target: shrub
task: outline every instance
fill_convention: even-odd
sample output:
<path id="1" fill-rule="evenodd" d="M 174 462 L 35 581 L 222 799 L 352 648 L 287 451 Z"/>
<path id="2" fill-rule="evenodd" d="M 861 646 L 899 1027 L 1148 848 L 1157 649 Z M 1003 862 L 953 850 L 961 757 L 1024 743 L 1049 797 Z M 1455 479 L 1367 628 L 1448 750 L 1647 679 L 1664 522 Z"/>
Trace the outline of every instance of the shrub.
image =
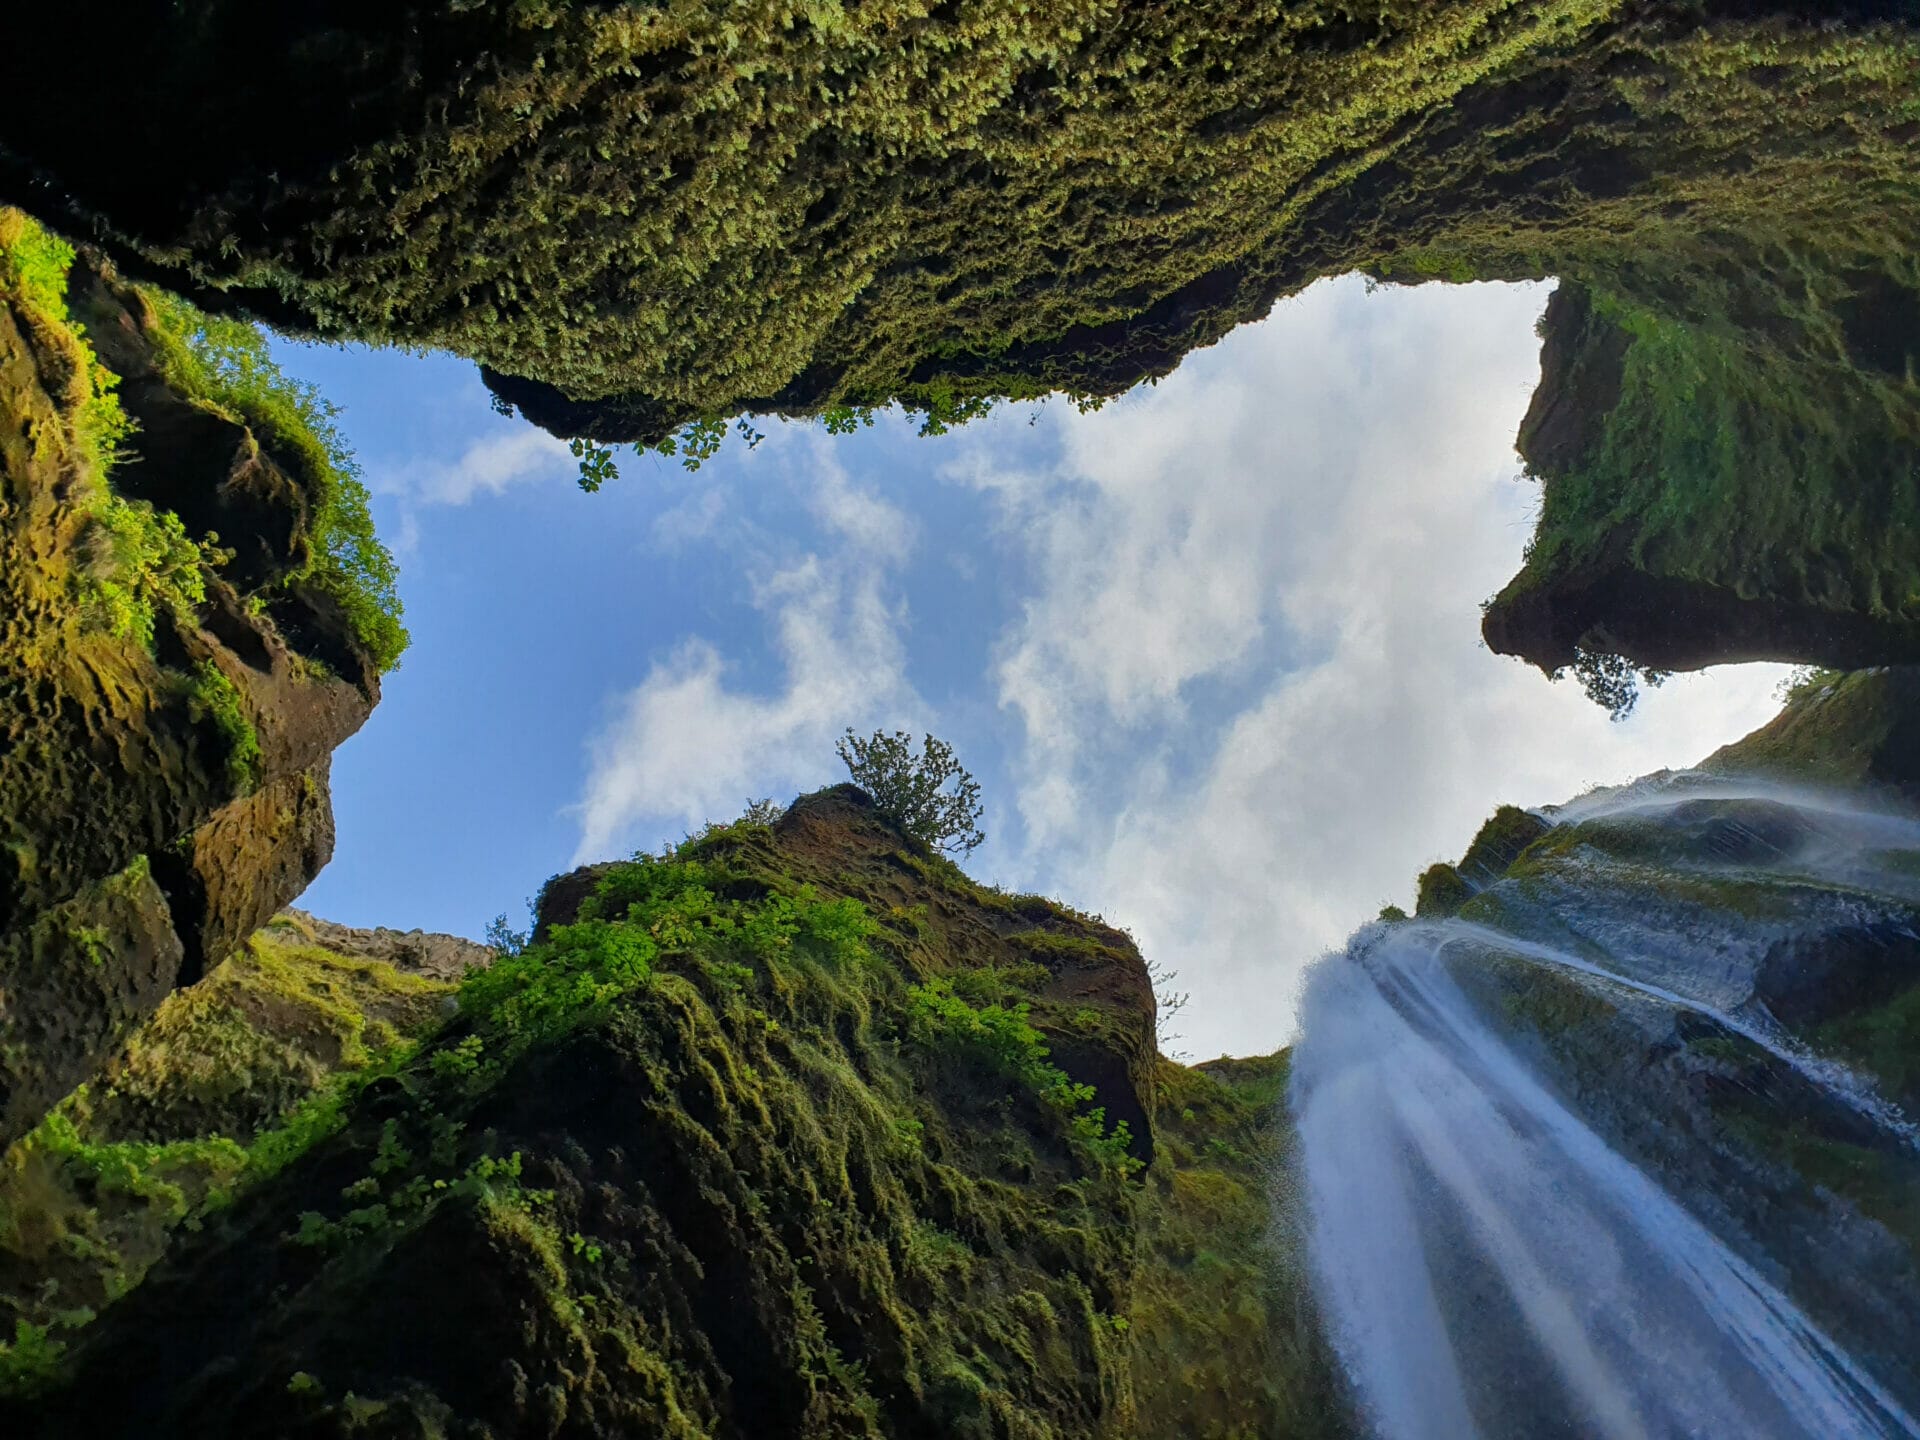
<path id="1" fill-rule="evenodd" d="M 926 734 L 922 751 L 916 755 L 908 732 L 877 732 L 863 740 L 849 728 L 835 747 L 854 781 L 872 796 L 881 813 L 933 848 L 953 853 L 969 853 L 986 839 L 977 824 L 983 813 L 978 783 L 957 761 L 949 744 Z"/>
<path id="2" fill-rule="evenodd" d="M 770 826 L 776 823 L 785 815 L 787 807 L 767 798 L 749 799 L 738 823 L 752 824 Z"/>
<path id="3" fill-rule="evenodd" d="M 286 375 L 270 357 L 266 334 L 252 323 L 204 314 L 185 300 L 148 287 L 142 291 L 155 311 L 158 359 L 170 384 L 247 424 L 281 458 L 291 461 L 308 487 L 312 513 L 312 559 L 304 572 L 291 578 L 310 581 L 339 601 L 354 631 L 383 672 L 395 668 L 410 639 L 404 627 L 394 559 L 377 536 L 359 466 L 338 427 L 339 409 L 320 395 L 316 387 Z"/>
<path id="4" fill-rule="evenodd" d="M 65 1343 L 50 1338 L 50 1327 L 34 1325 L 22 1319 L 16 1321 L 13 1342 L 0 1342 L 0 1396 L 29 1398 L 50 1387 L 58 1374 L 60 1358 L 67 1348 Z"/>
<path id="5" fill-rule="evenodd" d="M 151 651 L 156 617 L 161 610 L 188 616 L 205 598 L 204 558 L 200 547 L 189 539 L 177 514 L 102 491 L 92 503 L 91 523 L 85 543 L 89 553 L 82 580 L 81 610 L 88 624 L 117 638 L 131 639 Z"/>
<path id="6" fill-rule="evenodd" d="M 1026 1086 L 1047 1103 L 1068 1114 L 1070 1135 L 1099 1163 L 1130 1175 L 1142 1164 L 1131 1155 L 1132 1139 L 1129 1124 L 1122 1120 L 1109 1129 L 1104 1107 L 1090 1106 L 1096 1094 L 1092 1085 L 1076 1082 L 1053 1062 L 1043 1036 L 1029 1021 L 1030 1007 L 1023 1002 L 1010 1006 L 995 1004 L 975 1007 L 954 993 L 950 981 L 937 976 L 908 990 L 908 1029 L 918 1040 L 956 1053 L 1004 1078 Z"/>

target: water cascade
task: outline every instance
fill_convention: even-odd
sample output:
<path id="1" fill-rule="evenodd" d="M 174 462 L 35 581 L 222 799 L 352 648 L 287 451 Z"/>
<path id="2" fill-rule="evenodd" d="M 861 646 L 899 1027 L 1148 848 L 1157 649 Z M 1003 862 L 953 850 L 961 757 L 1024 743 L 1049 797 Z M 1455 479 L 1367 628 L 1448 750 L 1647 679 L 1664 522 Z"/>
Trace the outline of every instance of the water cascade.
<path id="1" fill-rule="evenodd" d="M 1366 1425 L 1380 1437 L 1867 1437 L 1920 1435 L 1920 1136 L 1901 1109 L 1903 1077 L 1870 1074 L 1868 1036 L 1920 983 L 1920 824 L 1822 796 L 1679 776 L 1596 796 L 1549 814 L 1556 826 L 1451 917 L 1373 924 L 1316 969 L 1307 988 L 1291 1092 L 1317 1297 Z"/>

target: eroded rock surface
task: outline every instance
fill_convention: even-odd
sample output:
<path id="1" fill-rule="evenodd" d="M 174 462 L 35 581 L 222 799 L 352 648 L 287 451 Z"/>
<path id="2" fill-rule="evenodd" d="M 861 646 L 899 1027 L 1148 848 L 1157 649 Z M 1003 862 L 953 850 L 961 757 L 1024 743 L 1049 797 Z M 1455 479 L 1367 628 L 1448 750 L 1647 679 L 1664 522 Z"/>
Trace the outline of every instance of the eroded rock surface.
<path id="1" fill-rule="evenodd" d="M 741 1436 L 1110 1433 L 1135 1414 L 1133 1340 L 1142 1204 L 1180 1187 L 1154 1143 L 1157 1082 L 1178 1083 L 1184 1106 L 1221 1107 L 1181 1124 L 1187 1165 L 1214 1135 L 1254 1148 L 1206 1155 L 1211 1211 L 1185 1210 L 1153 1233 L 1173 1253 L 1200 1212 L 1229 1217 L 1234 1268 L 1160 1286 L 1157 1315 L 1217 1291 L 1247 1298 L 1242 1353 L 1262 1353 L 1257 1154 L 1267 1154 L 1274 1068 L 1245 1102 L 1158 1059 L 1146 967 L 1124 934 L 1054 904 L 984 888 L 879 817 L 863 793 L 844 787 L 800 800 L 773 829 L 741 823 L 692 840 L 674 856 L 597 867 L 590 886 L 550 886 L 541 941 L 468 976 L 455 1017 L 417 1053 L 353 1083 L 330 1123 L 255 1144 L 275 1162 L 241 1184 L 236 1201 L 175 1241 L 138 1288 L 73 1337 L 71 1385 L 56 1375 L 6 1418 L 45 1433 L 323 1435 L 359 1416 L 396 1433 Z M 1223 1419 L 1274 1402 L 1225 1394 L 1206 1401 Z M 1178 1410 L 1176 1376 L 1156 1379 L 1154 1414 Z M 1229 1385 L 1215 1366 L 1199 1366 L 1194 1386 Z"/>
<path id="2" fill-rule="evenodd" d="M 331 751 L 363 722 L 380 695 L 377 667 L 325 599 L 300 592 L 309 510 L 295 467 L 229 414 L 169 389 L 153 359 L 153 317 L 143 295 L 83 258 L 71 272 L 62 316 L 56 300 L 0 278 L 0 1139 L 12 1139 L 83 1078 L 176 986 L 204 974 L 303 889 L 333 850 L 328 774 Z M 111 482 L 91 432 L 111 383 L 98 377 L 102 366 L 123 377 L 120 397 L 135 428 L 117 438 Z M 177 542 L 212 531 L 220 540 L 184 561 Z M 174 514 L 187 521 L 169 542 L 161 521 Z"/>

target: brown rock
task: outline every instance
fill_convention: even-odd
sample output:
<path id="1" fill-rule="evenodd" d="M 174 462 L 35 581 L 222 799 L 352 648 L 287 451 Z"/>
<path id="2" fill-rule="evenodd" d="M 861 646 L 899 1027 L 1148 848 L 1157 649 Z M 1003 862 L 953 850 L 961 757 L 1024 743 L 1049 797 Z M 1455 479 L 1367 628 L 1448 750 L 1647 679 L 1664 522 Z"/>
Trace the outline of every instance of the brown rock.
<path id="1" fill-rule="evenodd" d="M 377 670 L 335 608 L 297 590 L 262 592 L 305 556 L 308 507 L 295 467 L 282 464 L 243 426 L 167 389 L 153 360 L 145 301 L 102 266 L 76 264 L 69 308 L 129 378 L 123 396 L 140 425 L 113 471 L 117 492 L 178 510 L 192 535 L 214 528 L 237 558 L 225 571 L 205 570 L 207 601 L 191 616 L 156 612 L 153 645 L 108 633 L 85 613 L 86 581 L 119 565 L 100 533 L 101 480 L 76 427 L 87 394 L 87 354 L 75 333 L 0 286 L 0 1056 L 0 1144 L 12 1138 L 91 1070 L 177 984 L 196 979 L 302 889 L 331 853 L 332 827 L 326 780 L 330 752 L 362 724 L 379 695 Z M 202 697 L 214 674 L 232 686 L 240 714 L 223 725 Z M 235 722 L 251 729 L 259 757 L 236 760 Z M 133 890 L 112 877 L 139 874 Z"/>
<path id="2" fill-rule="evenodd" d="M 470 969 L 490 966 L 500 953 L 492 947 L 462 937 L 413 929 L 403 932 L 384 927 L 354 928 L 324 920 L 298 909 L 283 910 L 256 938 L 263 943 L 311 943 L 338 954 L 381 961 L 403 971 L 441 980 L 457 980 Z"/>

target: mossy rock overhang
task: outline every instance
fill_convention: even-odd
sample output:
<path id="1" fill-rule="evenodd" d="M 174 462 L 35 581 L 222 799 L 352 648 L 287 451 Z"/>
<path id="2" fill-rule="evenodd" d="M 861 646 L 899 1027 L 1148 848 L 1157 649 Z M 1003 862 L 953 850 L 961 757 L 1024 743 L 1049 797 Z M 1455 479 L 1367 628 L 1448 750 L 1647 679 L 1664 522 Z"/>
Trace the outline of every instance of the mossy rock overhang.
<path id="1" fill-rule="evenodd" d="M 0 123 L 0 191 L 182 293 L 305 333 L 444 348 L 480 361 L 498 392 L 558 434 L 654 442 L 689 420 L 903 401 L 939 413 L 984 396 L 1124 392 L 1319 276 L 1362 270 L 1395 278 L 1510 278 L 1611 268 L 1649 237 L 1758 223 L 1745 202 L 1764 191 L 1765 217 L 1831 215 L 1835 196 L 1806 182 L 1807 154 L 1848 137 L 1828 172 L 1863 197 L 1899 117 L 1857 44 L 1897 45 L 1913 7 L 1888 3 L 1653 3 L 1649 0 L 1387 0 L 1158 6 L 990 0 L 958 11 L 889 0 L 797 16 L 783 6 L 484 4 L 307 7 L 76 1 L 13 15 L 0 81 L 14 95 L 41 91 L 47 55 L 89 56 L 71 103 L 12 105 Z"/>
<path id="2" fill-rule="evenodd" d="M 1774 719 L 1742 739 L 1715 752 L 1700 767 L 1709 772 L 1850 787 L 1920 806 L 1920 665 L 1814 675 L 1800 684 Z"/>
<path id="3" fill-rule="evenodd" d="M 1482 629 L 1488 646 L 1555 674 L 1587 654 L 1614 654 L 1652 671 L 1694 670 L 1717 664 L 1778 661 L 1851 669 L 1920 663 L 1920 387 L 1920 296 L 1904 254 L 1793 268 L 1780 254 L 1652 304 L 1612 283 L 1562 283 L 1550 299 L 1541 325 L 1542 379 L 1520 428 L 1517 446 L 1541 492 L 1540 518 L 1522 570 L 1486 607 Z"/>

